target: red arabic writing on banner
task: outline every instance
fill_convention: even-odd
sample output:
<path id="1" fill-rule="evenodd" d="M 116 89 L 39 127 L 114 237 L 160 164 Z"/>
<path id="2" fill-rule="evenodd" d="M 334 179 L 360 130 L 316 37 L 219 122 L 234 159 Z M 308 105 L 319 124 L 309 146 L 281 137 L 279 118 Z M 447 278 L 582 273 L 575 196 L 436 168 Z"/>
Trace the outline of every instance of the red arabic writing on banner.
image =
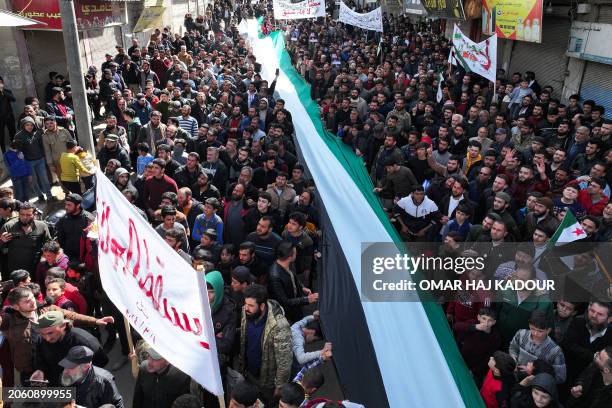
<path id="1" fill-rule="evenodd" d="M 111 207 L 103 201 L 99 229 L 99 248 L 103 253 L 113 256 L 113 267 L 123 272 L 126 277 L 130 277 L 137 281 L 139 287 L 144 295 L 152 302 L 153 306 L 161 315 L 175 326 L 186 332 L 191 332 L 197 336 L 202 334 L 203 328 L 199 318 L 191 316 L 186 312 L 179 311 L 175 305 L 170 304 L 167 298 L 163 296 L 163 276 L 154 274 L 151 270 L 151 262 L 155 262 L 155 268 L 161 268 L 165 266 L 162 260 L 157 255 L 152 259 L 148 247 L 146 238 L 140 238 L 134 222 L 130 217 L 128 221 L 128 229 L 129 241 L 126 245 L 119 242 L 113 237 L 110 227 L 109 219 L 111 215 Z M 203 348 L 210 349 L 207 342 L 198 342 Z"/>

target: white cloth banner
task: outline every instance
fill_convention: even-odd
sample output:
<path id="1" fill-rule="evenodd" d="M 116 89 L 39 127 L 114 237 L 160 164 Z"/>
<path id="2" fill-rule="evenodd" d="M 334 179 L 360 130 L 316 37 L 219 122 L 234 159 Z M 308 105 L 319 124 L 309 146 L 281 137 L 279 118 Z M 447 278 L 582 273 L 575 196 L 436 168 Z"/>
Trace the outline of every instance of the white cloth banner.
<path id="1" fill-rule="evenodd" d="M 359 27 L 363 29 L 383 32 L 383 27 L 381 7 L 378 8 L 370 12 L 361 14 L 350 9 L 345 3 L 341 1 L 340 4 L 339 16 L 338 21 L 347 24 Z"/>
<path id="2" fill-rule="evenodd" d="M 323 17 L 326 17 L 325 0 L 305 0 L 297 3 L 293 3 L 289 0 L 273 0 L 274 18 L 278 20 L 281 19 L 299 19 Z"/>
<path id="3" fill-rule="evenodd" d="M 497 65 L 497 34 L 479 43 L 476 43 L 463 34 L 457 25 L 455 25 L 452 39 L 453 45 L 450 58 L 451 62 L 453 57 L 459 65 L 461 65 L 466 71 L 475 73 L 494 82 L 496 81 Z"/>
<path id="4" fill-rule="evenodd" d="M 143 338 L 160 354 L 173 365 L 190 376 L 214 395 L 223 395 L 214 333 L 204 278 L 198 273 L 173 250 L 123 196 L 99 169 L 96 174 L 97 184 L 97 225 L 99 240 L 98 259 L 102 285 L 111 300 Z"/>

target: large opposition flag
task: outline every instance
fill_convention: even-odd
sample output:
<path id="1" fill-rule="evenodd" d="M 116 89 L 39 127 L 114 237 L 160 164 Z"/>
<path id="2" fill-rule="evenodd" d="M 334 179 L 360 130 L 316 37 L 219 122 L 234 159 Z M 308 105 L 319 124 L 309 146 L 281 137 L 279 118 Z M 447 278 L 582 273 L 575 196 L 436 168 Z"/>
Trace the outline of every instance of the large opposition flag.
<path id="1" fill-rule="evenodd" d="M 340 337 L 330 340 L 339 344 L 339 352 L 334 354 L 335 365 L 346 396 L 369 407 L 462 407 L 479 408 L 485 405 L 460 354 L 442 309 L 438 304 L 422 302 L 368 302 L 359 297 L 347 299 L 334 288 L 326 288 L 326 282 L 321 282 L 320 292 L 333 292 L 332 299 L 322 299 L 322 303 L 330 302 L 330 317 L 341 315 L 350 320 L 362 315 L 365 320 L 367 343 L 371 345 L 372 354 L 365 347 L 354 330 L 341 333 Z M 255 56 L 262 64 L 261 77 L 273 79 L 276 69 L 280 69 L 276 90 L 291 112 L 296 131 L 296 142 L 314 180 L 323 206 L 339 243 L 333 249 L 342 255 L 349 270 L 346 285 L 361 293 L 361 260 L 362 242 L 392 242 L 403 245 L 373 191 L 373 187 L 362 160 L 346 145 L 334 135 L 326 131 L 322 123 L 319 106 L 310 96 L 310 86 L 292 66 L 290 57 L 286 50 L 282 32 L 274 32 L 264 38 L 259 38 L 256 20 L 248 20 L 248 35 Z M 381 377 L 382 398 L 371 400 L 372 390 Z M 376 366 L 373 370 L 358 367 L 366 358 L 373 358 Z M 356 304 L 359 309 L 345 310 L 348 304 Z M 352 397 L 353 393 L 362 395 L 362 400 Z M 329 275 L 337 275 L 340 271 L 332 270 Z M 329 326 L 337 324 L 330 318 Z M 344 383 L 349 376 L 352 384 Z M 356 370 L 362 375 L 353 375 Z"/>
<path id="2" fill-rule="evenodd" d="M 358 13 L 349 8 L 343 1 L 340 1 L 339 17 L 338 21 L 364 29 L 380 32 L 383 32 L 382 12 L 380 7 L 367 13 Z"/>
<path id="3" fill-rule="evenodd" d="M 135 209 L 99 169 L 96 173 L 97 215 L 96 219 L 99 238 L 98 260 L 102 285 L 109 298 L 127 319 L 135 330 L 160 354 L 173 365 L 190 376 L 214 395 L 223 395 L 214 333 L 204 277 L 196 272 L 188 263 L 176 253 Z"/>

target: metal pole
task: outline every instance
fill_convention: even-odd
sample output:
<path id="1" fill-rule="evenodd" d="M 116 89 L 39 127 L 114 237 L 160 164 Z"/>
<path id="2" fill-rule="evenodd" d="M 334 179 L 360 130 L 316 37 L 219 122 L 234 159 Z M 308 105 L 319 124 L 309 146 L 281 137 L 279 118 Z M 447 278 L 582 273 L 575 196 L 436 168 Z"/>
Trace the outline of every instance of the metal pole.
<path id="1" fill-rule="evenodd" d="M 84 73 L 80 56 L 80 48 L 73 0 L 59 0 L 60 11 L 62 19 L 62 30 L 66 55 L 69 76 L 71 85 L 77 132 L 78 132 L 79 144 L 95 158 L 95 153 L 90 114 L 85 90 Z"/>

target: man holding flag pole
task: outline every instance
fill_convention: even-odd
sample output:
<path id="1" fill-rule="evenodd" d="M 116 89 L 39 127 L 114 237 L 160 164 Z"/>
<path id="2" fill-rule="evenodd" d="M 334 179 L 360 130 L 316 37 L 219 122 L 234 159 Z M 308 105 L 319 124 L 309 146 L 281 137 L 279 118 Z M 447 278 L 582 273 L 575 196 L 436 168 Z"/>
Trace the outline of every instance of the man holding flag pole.
<path id="1" fill-rule="evenodd" d="M 596 235 L 600 222 L 596 217 L 588 216 L 583 217 L 580 222 L 576 219 L 571 210 L 567 210 L 560 224 L 548 242 L 548 248 L 541 257 L 540 268 L 552 276 L 558 285 L 557 294 L 565 299 L 578 301 L 586 295 L 612 299 L 612 277 L 609 268 L 603 260 L 599 252 L 607 244 L 596 242 Z M 591 277 L 587 279 L 584 272 L 592 272 Z"/>

